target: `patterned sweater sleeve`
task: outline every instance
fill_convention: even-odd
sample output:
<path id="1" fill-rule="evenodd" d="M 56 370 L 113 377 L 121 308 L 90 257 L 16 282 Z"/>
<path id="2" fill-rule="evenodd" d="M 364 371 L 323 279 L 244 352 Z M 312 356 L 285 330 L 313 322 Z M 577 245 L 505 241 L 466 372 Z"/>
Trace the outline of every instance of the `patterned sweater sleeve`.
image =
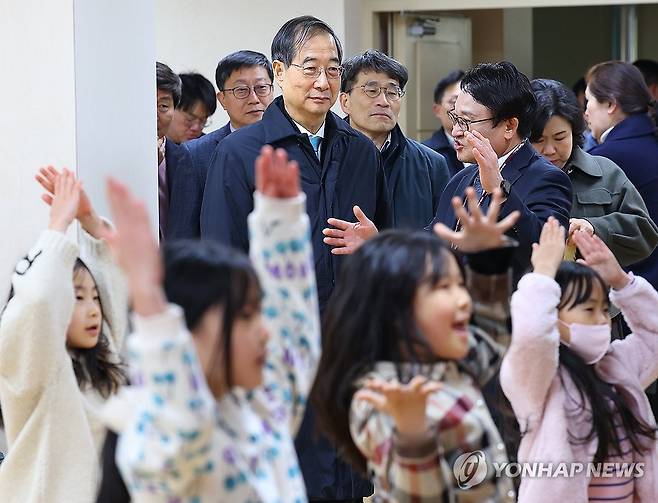
<path id="1" fill-rule="evenodd" d="M 559 334 L 557 328 L 557 308 L 561 293 L 559 286 L 554 279 L 535 273 L 525 275 L 519 282 L 517 291 L 513 294 L 511 303 L 513 328 L 511 345 L 503 360 L 500 376 L 502 388 L 513 408 L 523 434 L 533 428 L 541 418 L 548 392 L 558 367 Z"/>
<path id="2" fill-rule="evenodd" d="M 263 313 L 270 333 L 264 377 L 265 393 L 283 407 L 279 414 L 288 420 L 291 433 L 295 434 L 301 422 L 320 356 L 320 328 L 316 286 L 308 217 L 305 212 L 305 194 L 291 199 L 274 199 L 255 193 L 255 207 L 248 220 L 250 236 L 250 253 L 252 262 L 258 274 L 264 294 Z"/>
<path id="3" fill-rule="evenodd" d="M 192 496 L 197 477 L 213 469 L 210 456 L 215 420 L 216 403 L 206 384 L 190 333 L 186 330 L 182 311 L 178 306 L 170 305 L 165 312 L 152 316 L 134 318 L 135 333 L 127 340 L 135 407 L 119 439 L 117 450 L 117 463 L 132 495 L 148 493 L 157 493 L 169 496 Z"/>
<path id="4" fill-rule="evenodd" d="M 104 240 L 95 238 L 80 228 L 79 234 L 80 258 L 90 271 L 97 286 L 103 312 L 104 319 L 107 323 L 107 327 L 104 326 L 104 333 L 108 336 L 111 352 L 116 355 L 121 352 L 128 325 L 128 293 L 127 284 L 123 273 L 114 260 L 107 244 Z M 104 224 L 110 226 L 111 224 L 104 220 Z"/>
<path id="5" fill-rule="evenodd" d="M 449 493 L 451 485 L 445 467 L 445 462 L 439 452 L 436 432 L 432 431 L 415 438 L 407 438 L 395 432 L 393 421 L 389 416 L 378 411 L 368 403 L 362 400 L 353 400 L 350 413 L 350 431 L 354 443 L 368 461 L 368 468 L 373 470 L 383 489 L 387 494 L 379 495 L 386 500 L 397 501 L 411 501 L 419 503 L 427 503 L 448 500 L 441 498 Z"/>
<path id="6" fill-rule="evenodd" d="M 73 270 L 78 251 L 78 247 L 61 232 L 46 230 L 41 235 L 34 247 L 17 265 L 12 277 L 13 295 L 0 317 L 0 398 L 8 434 L 12 435 L 22 422 L 26 421 L 40 398 L 43 389 L 55 380 L 56 374 L 66 365 L 71 366 L 71 361 L 66 351 L 66 335 L 74 307 Z"/>

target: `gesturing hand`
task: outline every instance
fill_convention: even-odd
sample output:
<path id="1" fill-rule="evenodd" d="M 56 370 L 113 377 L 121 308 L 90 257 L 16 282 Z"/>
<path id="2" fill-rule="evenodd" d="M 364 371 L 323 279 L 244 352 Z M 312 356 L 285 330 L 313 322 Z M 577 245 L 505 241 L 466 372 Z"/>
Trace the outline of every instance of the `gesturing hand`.
<path id="1" fill-rule="evenodd" d="M 379 232 L 373 222 L 363 213 L 359 206 L 353 206 L 353 212 L 358 222 L 350 222 L 334 218 L 330 218 L 326 221 L 334 228 L 323 228 L 323 233 L 326 237 L 322 240 L 326 244 L 333 247 L 331 253 L 337 255 L 348 255 L 354 253 L 364 242 L 373 237 Z"/>
<path id="2" fill-rule="evenodd" d="M 64 232 L 75 218 L 78 211 L 80 200 L 80 185 L 71 172 L 66 171 L 62 174 L 57 175 L 54 180 L 53 192 L 50 203 L 51 208 L 50 215 L 49 229 Z"/>
<path id="3" fill-rule="evenodd" d="M 479 168 L 480 180 L 483 188 L 486 192 L 491 193 L 497 188 L 499 188 L 502 180 L 498 163 L 498 156 L 490 143 L 489 139 L 485 138 L 480 132 L 476 130 L 466 133 L 466 140 L 472 148 L 473 155 Z"/>
<path id="4" fill-rule="evenodd" d="M 603 279 L 607 283 L 613 288 L 617 290 L 621 289 L 627 285 L 630 281 L 630 277 L 625 273 L 613 254 L 598 236 L 593 236 L 584 231 L 578 231 L 573 234 L 572 239 L 578 248 L 583 259 L 579 259 L 578 262 L 587 265 L 596 271 Z"/>
<path id="5" fill-rule="evenodd" d="M 149 221 L 148 215 L 143 204 L 133 198 L 128 189 L 119 182 L 109 179 L 107 183 L 107 195 L 113 219 L 115 230 L 104 228 L 103 237 L 108 243 L 118 263 L 125 272 L 133 299 L 134 308 L 137 313 L 145 316 L 164 311 L 166 307 L 166 303 L 161 284 L 162 280 L 162 263 Z"/>
<path id="6" fill-rule="evenodd" d="M 498 188 L 494 190 L 488 214 L 484 214 L 479 206 L 474 189 L 470 186 L 466 191 L 466 195 L 469 212 L 463 207 L 461 199 L 455 196 L 451 201 L 456 215 L 461 223 L 461 230 L 457 233 L 441 223 L 434 225 L 434 231 L 439 237 L 465 252 L 475 252 L 502 246 L 505 232 L 515 224 L 521 214 L 516 210 L 499 222 L 497 220 L 503 200 L 502 191 Z"/>
<path id="7" fill-rule="evenodd" d="M 535 272 L 541 274 L 554 278 L 558 268 L 563 259 L 565 246 L 565 230 L 554 217 L 551 216 L 544 225 L 540 235 L 539 244 L 535 243 L 532 246 L 532 252 L 531 261 Z"/>
<path id="8" fill-rule="evenodd" d="M 288 161 L 287 152 L 283 149 L 274 150 L 271 146 L 263 146 L 255 164 L 255 181 L 257 191 L 266 196 L 277 198 L 292 198 L 297 196 L 300 191 L 300 186 L 299 167 L 297 161 Z"/>
<path id="9" fill-rule="evenodd" d="M 441 384 L 434 381 L 428 381 L 424 376 L 416 376 L 407 384 L 402 384 L 396 381 L 390 382 L 379 379 L 371 379 L 366 381 L 364 389 L 359 390 L 355 395 L 355 399 L 367 401 L 378 410 L 391 416 L 395 422 L 397 430 L 402 434 L 415 435 L 427 432 L 426 407 L 427 397 L 432 393 L 441 389 Z"/>

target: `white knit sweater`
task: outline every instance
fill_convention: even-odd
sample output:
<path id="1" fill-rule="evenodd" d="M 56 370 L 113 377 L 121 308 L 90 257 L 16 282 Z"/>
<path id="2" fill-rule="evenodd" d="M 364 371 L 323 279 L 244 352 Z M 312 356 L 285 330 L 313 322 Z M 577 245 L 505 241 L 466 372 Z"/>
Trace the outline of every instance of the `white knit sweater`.
<path id="1" fill-rule="evenodd" d="M 66 345 L 66 335 L 74 307 L 73 268 L 78 253 L 95 278 L 104 314 L 103 332 L 109 337 L 112 350 L 120 348 L 126 329 L 127 318 L 125 282 L 113 263 L 106 244 L 80 231 L 80 248 L 60 232 L 45 230 L 26 257 L 19 262 L 12 277 L 13 295 L 0 319 L 0 402 L 4 419 L 9 453 L 0 467 L 0 501 L 7 503 L 53 502 L 88 503 L 94 500 L 98 475 L 98 450 L 105 434 L 96 410 L 103 400 L 93 389 L 80 392 Z"/>

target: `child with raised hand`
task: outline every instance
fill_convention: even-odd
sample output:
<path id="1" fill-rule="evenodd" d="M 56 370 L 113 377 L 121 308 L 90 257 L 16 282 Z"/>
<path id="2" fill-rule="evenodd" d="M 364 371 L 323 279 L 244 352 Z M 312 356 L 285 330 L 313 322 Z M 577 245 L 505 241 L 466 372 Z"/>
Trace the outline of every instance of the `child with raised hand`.
<path id="1" fill-rule="evenodd" d="M 164 271 L 144 208 L 121 185 L 111 182 L 108 192 L 118 234 L 109 237 L 126 272 L 132 292 L 136 332 L 127 342 L 133 374 L 132 397 L 123 410 L 124 423 L 115 425 L 120 432 L 116 460 L 134 501 L 229 502 L 294 502 L 306 500 L 305 488 L 292 441 L 300 424 L 320 353 L 319 315 L 308 222 L 296 162 L 288 163 L 285 151 L 264 147 L 256 165 L 255 209 L 248 219 L 252 264 L 245 255 L 211 242 L 188 241 L 166 245 Z"/>
<path id="2" fill-rule="evenodd" d="M 100 237 L 101 231 L 106 224 L 96 215 L 80 184 L 69 170 L 59 174 L 54 168 L 44 168 L 36 178 L 49 192 L 42 197 L 51 207 L 49 225 L 30 252 L 18 264 L 13 275 L 10 299 L 0 318 L 0 401 L 9 451 L 0 468 L 0 499 L 4 502 L 24 503 L 50 501 L 85 503 L 93 500 L 97 485 L 100 447 L 105 431 L 99 416 L 99 407 L 124 381 L 124 374 L 114 350 L 119 347 L 125 332 L 127 319 L 127 300 L 120 273 L 114 266 L 108 249 Z M 81 225 L 80 247 L 65 235 L 76 216 Z"/>
<path id="3" fill-rule="evenodd" d="M 323 352 L 312 396 L 321 428 L 338 446 L 343 456 L 374 481 L 376 500 L 397 502 L 478 501 L 505 502 L 516 501 L 510 478 L 494 479 L 492 465 L 478 487 L 467 489 L 453 475 L 453 466 L 462 454 L 480 449 L 486 453 L 488 462 L 507 463 L 505 447 L 482 396 L 481 388 L 496 372 L 509 336 L 509 265 L 515 249 L 503 234 L 515 223 L 518 212 L 497 223 L 502 196 L 497 190 L 488 215 L 482 215 L 472 188 L 467 191 L 469 214 L 458 198 L 452 203 L 463 227 L 459 233 L 440 225 L 435 232 L 468 255 L 466 271 L 449 246 L 429 232 L 387 231 L 366 242 L 345 261 L 336 290 L 328 305 L 323 327 Z"/>
<path id="4" fill-rule="evenodd" d="M 542 231 L 539 244 L 534 244 L 532 258 L 534 271 L 522 278 L 512 298 L 513 335 L 511 344 L 501 367 L 501 384 L 514 409 L 522 434 L 518 455 L 519 462 L 583 463 L 586 469 L 572 477 L 542 478 L 523 478 L 520 485 L 519 502 L 584 502 L 589 501 L 654 502 L 658 493 L 658 458 L 656 448 L 656 423 L 643 390 L 658 377 L 658 293 L 642 278 L 624 272 L 610 251 L 598 237 L 582 232 L 574 233 L 573 238 L 583 258 L 579 263 L 563 262 L 565 231 L 554 219 L 549 219 Z M 633 333 L 625 339 L 611 342 L 611 324 L 608 309 L 611 301 L 620 308 Z M 613 471 L 607 477 L 601 466 L 588 469 L 586 463 L 643 463 L 643 473 L 632 469 L 637 478 L 626 473 Z"/>

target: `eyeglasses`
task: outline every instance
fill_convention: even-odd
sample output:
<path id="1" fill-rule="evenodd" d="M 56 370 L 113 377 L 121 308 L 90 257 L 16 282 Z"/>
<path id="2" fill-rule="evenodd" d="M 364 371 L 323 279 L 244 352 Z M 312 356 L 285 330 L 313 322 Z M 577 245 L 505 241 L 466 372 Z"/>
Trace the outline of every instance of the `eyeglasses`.
<path id="1" fill-rule="evenodd" d="M 316 66 L 304 66 L 292 63 L 290 65 L 301 69 L 304 76 L 308 78 L 317 79 L 323 71 L 328 79 L 339 79 L 343 72 L 343 67 L 339 66 L 322 67 Z"/>
<path id="2" fill-rule="evenodd" d="M 366 85 L 356 86 L 346 91 L 348 93 L 357 87 L 361 88 L 365 94 L 369 97 L 374 99 L 380 95 L 383 91 L 386 99 L 390 102 L 391 101 L 398 101 L 405 95 L 405 91 L 396 86 L 382 87 L 378 85 L 374 84 L 364 84 Z"/>
<path id="3" fill-rule="evenodd" d="M 447 114 L 450 119 L 453 123 L 453 124 L 458 126 L 463 132 L 470 132 L 470 125 L 473 124 L 487 121 L 495 119 L 493 117 L 484 119 L 474 120 L 469 120 L 455 114 L 454 111 L 448 111 Z"/>
<path id="4" fill-rule="evenodd" d="M 210 126 L 213 122 L 206 118 L 202 118 L 194 116 L 194 115 L 187 112 L 183 112 L 183 118 L 185 123 L 188 128 L 198 125 L 202 129 Z"/>
<path id="5" fill-rule="evenodd" d="M 261 85 L 249 86 L 237 86 L 233 88 L 227 89 L 222 89 L 221 92 L 232 92 L 236 99 L 245 99 L 250 95 L 252 90 L 259 97 L 267 97 L 272 93 L 273 89 L 273 84 L 259 84 Z"/>

